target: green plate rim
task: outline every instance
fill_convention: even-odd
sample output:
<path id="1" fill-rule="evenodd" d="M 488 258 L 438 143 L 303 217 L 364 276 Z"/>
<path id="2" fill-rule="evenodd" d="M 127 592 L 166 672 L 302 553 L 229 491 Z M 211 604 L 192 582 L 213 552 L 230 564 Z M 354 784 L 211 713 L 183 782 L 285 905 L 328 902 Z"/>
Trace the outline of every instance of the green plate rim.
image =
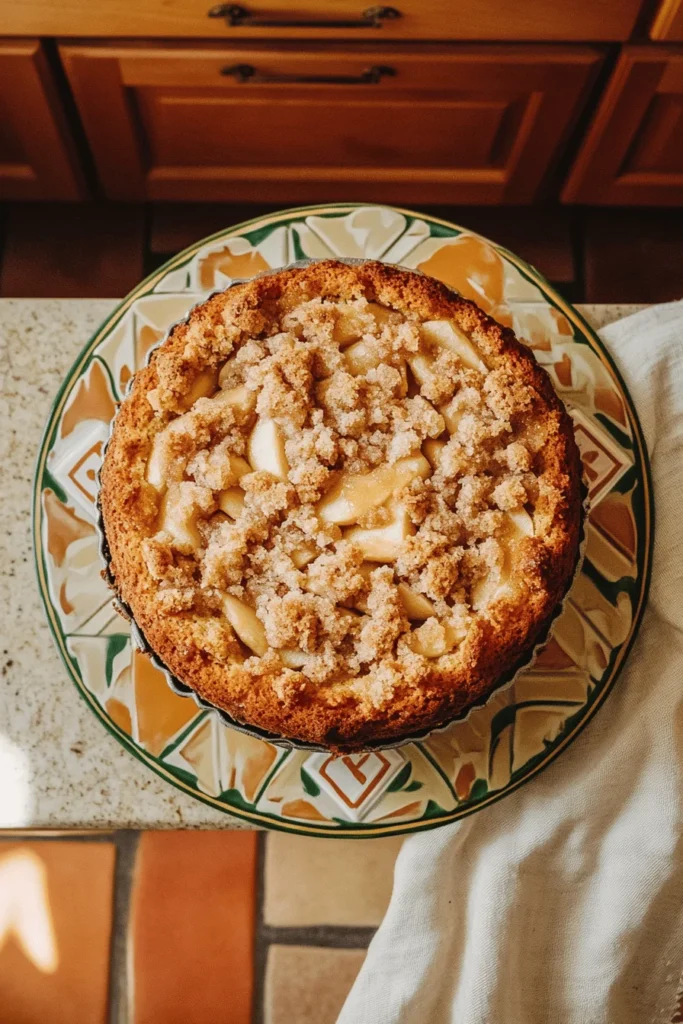
<path id="1" fill-rule="evenodd" d="M 287 833 L 337 839 L 363 839 L 395 836 L 427 831 L 462 819 L 502 799 L 535 777 L 559 756 L 580 734 L 613 689 L 639 632 L 650 588 L 655 527 L 652 479 L 649 457 L 637 411 L 617 365 L 597 334 L 580 313 L 558 293 L 535 267 L 487 237 L 453 222 L 406 208 L 384 204 L 351 202 L 306 205 L 266 214 L 229 226 L 193 243 L 148 275 L 116 305 L 86 342 L 66 374 L 53 400 L 41 437 L 33 474 L 32 534 L 34 563 L 39 591 L 53 640 L 63 662 L 79 693 L 109 733 L 126 749 L 161 778 L 208 806 L 243 820 Z M 644 527 L 638 543 L 641 585 L 629 635 L 619 648 L 611 674 L 593 700 L 583 705 L 585 712 L 572 731 L 548 748 L 526 773 L 503 788 L 472 803 L 431 819 L 387 826 L 355 823 L 350 829 L 290 822 L 259 812 L 229 805 L 194 788 L 166 768 L 152 755 L 144 751 L 109 718 L 75 671 L 60 629 L 56 626 L 48 589 L 41 533 L 41 485 L 47 457 L 65 397 L 74 379 L 102 339 L 119 320 L 136 299 L 151 293 L 150 286 L 187 261 L 202 247 L 228 234 L 240 234 L 250 227 L 268 221 L 290 221 L 300 214 L 317 212 L 345 214 L 356 208 L 379 207 L 482 238 L 505 256 L 529 280 L 540 289 L 551 305 L 560 309 L 572 324 L 577 327 L 608 368 L 618 385 L 625 402 L 634 439 L 634 450 L 642 471 Z M 277 761 L 277 767 L 285 762 L 286 757 Z"/>

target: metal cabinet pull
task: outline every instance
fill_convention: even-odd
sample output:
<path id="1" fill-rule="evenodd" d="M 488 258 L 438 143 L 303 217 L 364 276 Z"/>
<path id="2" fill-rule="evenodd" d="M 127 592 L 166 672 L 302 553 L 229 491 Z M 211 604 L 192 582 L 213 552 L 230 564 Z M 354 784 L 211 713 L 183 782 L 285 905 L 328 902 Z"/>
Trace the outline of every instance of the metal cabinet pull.
<path id="1" fill-rule="evenodd" d="M 238 64 L 225 67 L 220 70 L 221 75 L 234 77 L 236 81 L 241 83 L 274 84 L 287 83 L 356 85 L 371 84 L 378 84 L 383 76 L 395 76 L 397 72 L 393 67 L 376 65 L 365 70 L 358 75 L 309 75 L 287 74 L 263 74 L 250 64 Z"/>
<path id="2" fill-rule="evenodd" d="M 250 13 L 249 9 L 239 4 L 219 4 L 207 11 L 210 18 L 224 18 L 228 27 L 281 28 L 333 28 L 354 29 L 381 28 L 383 21 L 401 17 L 400 10 L 389 6 L 372 6 L 363 11 L 358 19 L 326 19 L 261 18 Z"/>

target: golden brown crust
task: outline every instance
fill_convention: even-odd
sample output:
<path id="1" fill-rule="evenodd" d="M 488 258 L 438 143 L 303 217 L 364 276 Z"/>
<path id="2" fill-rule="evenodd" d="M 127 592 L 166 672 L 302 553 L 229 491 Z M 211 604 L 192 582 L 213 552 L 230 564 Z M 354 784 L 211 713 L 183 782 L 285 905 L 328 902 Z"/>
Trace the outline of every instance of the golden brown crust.
<path id="1" fill-rule="evenodd" d="M 580 463 L 571 422 L 543 369 L 508 330 L 431 278 L 374 261 L 355 266 L 326 261 L 264 276 L 211 297 L 174 330 L 147 367 L 136 374 L 132 391 L 120 408 L 102 470 L 100 500 L 116 587 L 153 649 L 177 677 L 238 720 L 284 736 L 350 750 L 441 724 L 482 700 L 529 653 L 546 628 L 570 581 L 577 559 L 581 516 Z M 376 603 L 377 615 L 363 616 L 366 636 L 353 641 L 381 653 L 364 661 L 372 667 L 340 679 L 338 669 L 306 673 L 285 666 L 272 648 L 258 659 L 238 641 L 220 609 L 219 592 L 245 593 L 237 586 L 200 583 L 190 549 L 172 551 L 158 538 L 159 492 L 145 479 L 152 443 L 163 428 L 191 405 L 188 394 L 230 361 L 228 373 L 245 380 L 236 358 L 259 370 L 262 359 L 255 347 L 303 303 L 318 299 L 349 302 L 362 298 L 399 312 L 410 323 L 448 319 L 469 336 L 487 364 L 488 373 L 477 379 L 496 423 L 514 423 L 494 454 L 508 463 L 494 481 L 499 490 L 477 505 L 480 479 L 457 469 L 457 459 L 476 449 L 477 433 L 459 445 L 451 477 L 434 477 L 444 481 L 438 512 L 475 524 L 482 508 L 501 510 L 519 505 L 521 480 L 528 483 L 536 535 L 514 543 L 512 596 L 493 599 L 480 615 L 470 606 L 463 640 L 442 657 L 425 658 L 403 643 L 411 628 L 398 604 L 396 636 L 381 636 L 393 617 L 385 612 L 397 598 L 390 571 L 375 572 L 368 601 Z M 425 501 L 435 516 L 435 486 L 404 496 L 418 533 L 397 563 L 396 577 L 415 584 L 436 601 L 460 593 L 454 583 L 470 555 L 461 545 L 457 557 L 442 546 L 426 558 Z M 328 489 L 340 465 L 350 466 L 362 456 L 349 444 L 345 458 L 331 448 L 326 463 L 301 461 L 289 483 L 277 483 L 260 472 L 245 477 L 246 502 L 259 502 L 274 523 L 296 504 L 306 510 Z M 221 464 L 210 456 L 222 442 L 222 451 L 244 456 L 243 424 L 212 411 L 201 414 L 192 427 L 207 445 L 192 463 L 193 480 L 183 496 L 206 519 L 216 518 L 216 488 L 230 486 Z M 297 399 L 334 374 L 324 350 L 310 360 L 303 345 L 295 359 L 283 356 L 266 383 L 253 377 L 251 384 L 272 413 L 290 414 L 299 431 L 310 428 L 310 407 Z M 308 603 L 318 600 L 294 586 L 289 595 L 283 587 L 261 607 L 261 617 L 280 648 L 289 645 L 289 623 L 302 623 L 291 644 L 315 650 L 316 611 L 308 621 Z M 338 586 L 337 603 L 354 594 L 355 555 L 340 543 L 337 529 L 311 572 L 326 593 Z M 349 375 L 342 375 L 313 440 L 317 452 L 352 433 L 353 424 L 339 422 Z M 420 391 L 436 404 L 449 400 L 448 358 L 443 358 Z M 501 557 L 495 541 L 504 512 L 494 511 L 475 545 L 481 559 Z M 421 628 L 428 640 L 442 627 L 431 618 Z M 380 525 L 381 514 L 373 512 L 362 526 Z M 277 371 L 285 390 L 270 387 Z M 522 410 L 526 401 L 530 409 L 528 430 Z M 369 465 L 360 463 L 353 471 L 368 472 Z M 322 556 L 336 551 L 332 566 Z M 541 441 L 529 440 L 532 425 Z M 465 394 L 466 374 L 458 387 Z"/>

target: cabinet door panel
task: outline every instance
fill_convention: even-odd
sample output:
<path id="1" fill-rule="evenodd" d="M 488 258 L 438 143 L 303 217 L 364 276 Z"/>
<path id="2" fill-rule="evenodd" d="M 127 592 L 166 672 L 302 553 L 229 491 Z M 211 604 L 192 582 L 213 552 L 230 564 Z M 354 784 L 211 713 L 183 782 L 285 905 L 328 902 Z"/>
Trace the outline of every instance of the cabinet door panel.
<path id="1" fill-rule="evenodd" d="M 377 6 L 370 0 L 285 0 L 247 0 L 237 6 L 244 14 L 235 18 L 208 16 L 218 5 L 215 0 L 99 0 L 85 4 L 82 0 L 0 0 L 0 23 L 6 33 L 79 37 L 145 37 L 206 38 L 231 42 L 245 38 L 350 40 L 367 40 L 374 44 L 395 40 L 490 40 L 617 41 L 629 39 L 641 6 L 641 0 L 517 0 L 513 3 L 489 0 L 393 0 L 390 9 L 400 16 L 380 18 L 374 23 L 363 14 Z"/>
<path id="2" fill-rule="evenodd" d="M 680 205 L 683 201 L 683 49 L 630 47 L 623 52 L 582 146 L 563 192 L 563 201 L 601 204 L 648 205 Z"/>
<path id="3" fill-rule="evenodd" d="M 152 164 L 183 166 L 201 165 L 273 167 L 382 167 L 485 168 L 491 164 L 507 110 L 505 102 L 465 102 L 394 97 L 376 102 L 322 95 L 319 99 L 297 98 L 281 104 L 267 97 L 246 103 L 238 97 L 206 94 L 177 95 L 157 90 L 140 94 L 139 101 Z"/>
<path id="4" fill-rule="evenodd" d="M 82 198 L 83 184 L 66 120 L 60 107 L 48 65 L 39 40 L 0 41 L 0 197 L 7 199 L 34 200 L 45 199 L 68 200 Z"/>
<path id="5" fill-rule="evenodd" d="M 231 48 L 100 44 L 96 46 L 62 44 L 61 52 L 105 192 L 112 198 L 133 199 L 312 201 L 345 197 L 382 201 L 527 202 L 533 199 L 562 146 L 602 57 L 596 48 L 392 46 L 383 48 L 255 45 Z M 234 68 L 253 69 L 247 81 Z M 382 72 L 367 79 L 373 68 Z"/>

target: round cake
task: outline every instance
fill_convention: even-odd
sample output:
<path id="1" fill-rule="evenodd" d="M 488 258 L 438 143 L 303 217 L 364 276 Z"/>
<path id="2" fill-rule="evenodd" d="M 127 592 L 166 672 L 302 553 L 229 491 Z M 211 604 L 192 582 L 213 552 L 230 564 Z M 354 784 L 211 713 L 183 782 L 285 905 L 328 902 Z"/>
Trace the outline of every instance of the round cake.
<path id="1" fill-rule="evenodd" d="M 580 461 L 570 418 L 529 349 L 473 304 L 430 277 L 377 262 L 319 261 L 240 283 L 198 305 L 153 354 L 119 409 L 101 473 L 100 504 L 114 586 L 151 648 L 178 680 L 241 723 L 343 752 L 394 741 L 462 715 L 524 663 L 545 634 L 576 570 L 582 514 Z"/>

